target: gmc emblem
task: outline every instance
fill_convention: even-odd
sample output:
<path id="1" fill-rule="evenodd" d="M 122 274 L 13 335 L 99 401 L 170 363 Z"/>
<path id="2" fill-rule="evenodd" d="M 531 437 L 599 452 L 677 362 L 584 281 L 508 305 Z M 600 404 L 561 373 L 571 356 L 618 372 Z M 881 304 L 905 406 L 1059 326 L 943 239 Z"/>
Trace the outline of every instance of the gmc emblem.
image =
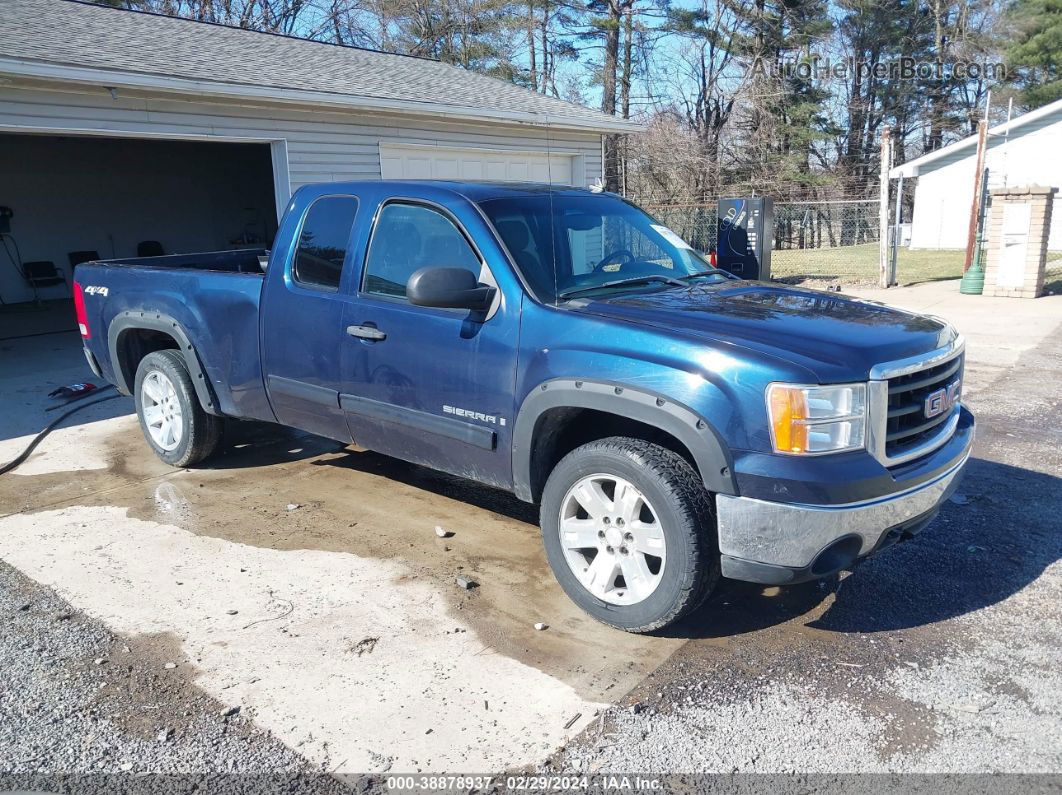
<path id="1" fill-rule="evenodd" d="M 925 398 L 924 413 L 926 418 L 933 418 L 949 410 L 958 402 L 960 395 L 961 380 L 957 380 L 947 386 L 931 393 Z"/>

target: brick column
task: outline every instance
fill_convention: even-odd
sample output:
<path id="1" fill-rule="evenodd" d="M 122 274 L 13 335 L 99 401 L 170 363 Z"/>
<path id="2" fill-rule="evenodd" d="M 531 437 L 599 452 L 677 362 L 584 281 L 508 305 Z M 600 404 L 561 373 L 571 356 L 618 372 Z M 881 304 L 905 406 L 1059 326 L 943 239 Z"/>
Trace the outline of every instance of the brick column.
<path id="1" fill-rule="evenodd" d="M 1054 194 L 1058 188 L 1039 186 L 1028 186 L 995 189 L 991 191 L 991 201 L 986 229 L 987 260 L 986 264 L 984 295 L 1035 298 L 1043 293 L 1047 248 Z"/>

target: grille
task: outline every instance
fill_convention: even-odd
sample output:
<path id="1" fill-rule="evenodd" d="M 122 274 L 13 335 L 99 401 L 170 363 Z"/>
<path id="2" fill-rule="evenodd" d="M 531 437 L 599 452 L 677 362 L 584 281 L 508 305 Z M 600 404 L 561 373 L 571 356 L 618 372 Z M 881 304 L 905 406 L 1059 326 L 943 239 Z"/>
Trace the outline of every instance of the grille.
<path id="1" fill-rule="evenodd" d="M 964 357 L 961 355 L 936 366 L 889 379 L 888 384 L 888 408 L 885 441 L 886 456 L 895 457 L 929 440 L 939 433 L 943 424 L 951 417 L 955 409 L 950 408 L 931 418 L 925 417 L 925 405 L 929 395 L 961 379 Z"/>

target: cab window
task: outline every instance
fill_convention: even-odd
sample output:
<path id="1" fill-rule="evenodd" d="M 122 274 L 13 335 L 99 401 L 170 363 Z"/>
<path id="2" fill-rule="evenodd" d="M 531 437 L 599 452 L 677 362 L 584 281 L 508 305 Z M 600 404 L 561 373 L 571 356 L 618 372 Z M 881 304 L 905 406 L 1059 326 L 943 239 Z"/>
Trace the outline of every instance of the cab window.
<path id="1" fill-rule="evenodd" d="M 424 267 L 463 267 L 479 276 L 481 268 L 480 260 L 464 236 L 449 218 L 437 210 L 421 205 L 402 203 L 390 203 L 383 208 L 379 215 L 368 253 L 362 290 L 366 293 L 405 299 L 407 281 L 415 271 Z"/>
<path id="2" fill-rule="evenodd" d="M 316 289 L 334 291 L 338 289 L 357 208 L 357 199 L 347 196 L 333 196 L 317 199 L 307 211 L 299 238 L 292 269 L 292 276 L 299 284 Z"/>

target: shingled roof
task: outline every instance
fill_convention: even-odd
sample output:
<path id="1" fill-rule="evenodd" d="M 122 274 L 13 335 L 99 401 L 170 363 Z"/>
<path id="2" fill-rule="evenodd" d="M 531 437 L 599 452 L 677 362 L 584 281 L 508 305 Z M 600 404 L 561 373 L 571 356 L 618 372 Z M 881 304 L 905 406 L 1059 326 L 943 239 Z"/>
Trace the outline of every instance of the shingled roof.
<path id="1" fill-rule="evenodd" d="M 0 73 L 46 78 L 71 79 L 117 87 L 126 86 L 275 101 L 492 120 L 616 132 L 638 129 L 638 125 L 576 104 L 548 97 L 508 83 L 434 60 L 348 47 L 149 13 L 116 9 L 73 0 L 4 0 L 0 5 Z"/>

